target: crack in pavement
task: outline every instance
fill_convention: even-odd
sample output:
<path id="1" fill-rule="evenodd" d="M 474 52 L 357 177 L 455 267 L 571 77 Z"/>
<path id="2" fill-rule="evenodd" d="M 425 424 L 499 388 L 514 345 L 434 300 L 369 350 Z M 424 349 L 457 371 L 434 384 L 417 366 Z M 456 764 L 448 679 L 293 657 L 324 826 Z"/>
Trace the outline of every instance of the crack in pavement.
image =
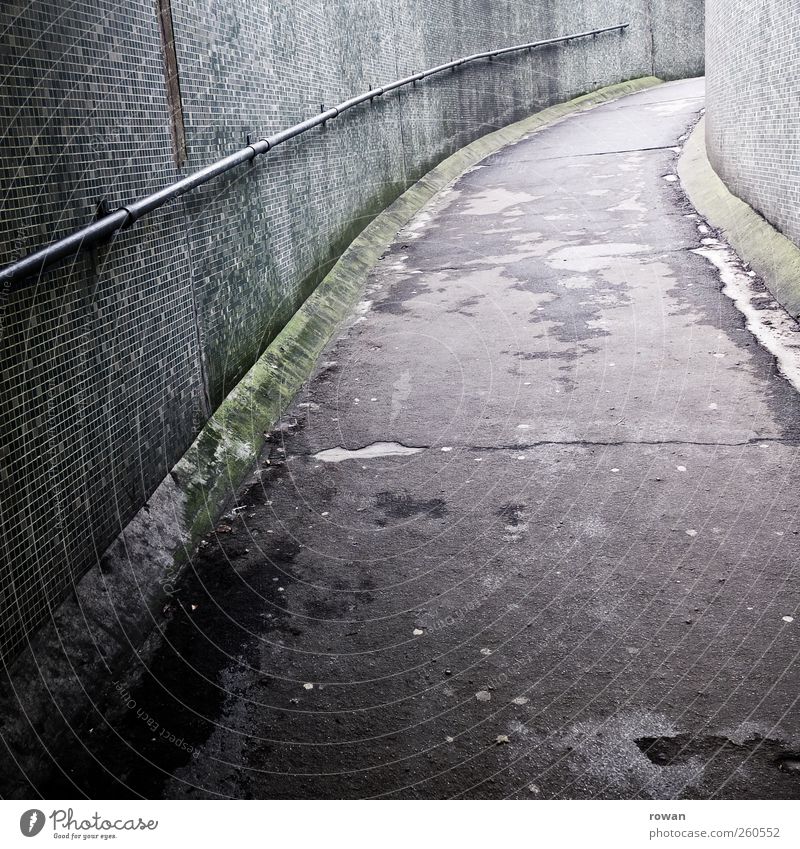
<path id="1" fill-rule="evenodd" d="M 717 447 L 738 447 L 759 446 L 765 444 L 796 445 L 800 444 L 800 440 L 781 437 L 755 437 L 746 440 L 738 441 L 712 441 L 669 439 L 659 440 L 541 440 L 525 443 L 494 445 L 486 445 L 474 444 L 470 445 L 456 444 L 438 447 L 440 451 L 448 453 L 452 451 L 475 451 L 493 452 L 530 450 L 542 447 L 554 446 L 597 447 L 656 446 Z M 406 456 L 434 449 L 438 446 L 424 445 L 413 446 L 398 442 L 375 441 L 353 449 L 337 446 L 313 452 L 292 452 L 287 459 L 306 457 L 322 460 L 326 462 L 341 462 L 347 459 L 377 459 L 390 456 Z M 392 449 L 386 449 L 382 446 L 392 446 Z M 334 455 L 338 459 L 331 459 Z"/>
<path id="2" fill-rule="evenodd" d="M 675 152 L 677 145 L 667 145 L 663 146 L 657 146 L 636 148 L 608 151 L 601 151 L 573 154 L 566 154 L 562 156 L 549 157 L 545 157 L 534 159 L 514 159 L 512 163 L 504 161 L 486 163 L 486 167 L 508 166 L 512 164 L 515 167 L 522 163 L 539 162 L 553 162 L 563 160 L 579 159 L 592 157 L 622 155 L 633 153 L 667 151 Z"/>

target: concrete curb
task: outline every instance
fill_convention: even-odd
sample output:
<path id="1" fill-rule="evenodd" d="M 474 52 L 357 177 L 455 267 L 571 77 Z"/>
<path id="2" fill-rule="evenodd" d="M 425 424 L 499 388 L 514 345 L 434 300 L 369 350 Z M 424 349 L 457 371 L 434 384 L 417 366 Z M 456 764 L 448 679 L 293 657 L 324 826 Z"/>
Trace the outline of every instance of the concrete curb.
<path id="1" fill-rule="evenodd" d="M 678 172 L 687 195 L 696 209 L 712 226 L 720 231 L 739 256 L 759 275 L 776 300 L 795 318 L 800 317 L 800 248 L 776 229 L 749 205 L 732 194 L 713 169 L 708 159 L 705 144 L 705 118 L 698 123 L 687 142 L 678 162 Z"/>
<path id="2" fill-rule="evenodd" d="M 5 798 L 30 798 L 34 792 L 18 777 L 21 770 L 35 782 L 50 761 L 46 753 L 57 749 L 60 736 L 71 736 L 71 725 L 87 717 L 90 705 L 100 714 L 119 672 L 132 656 L 147 657 L 149 639 L 156 640 L 172 587 L 202 537 L 209 532 L 255 464 L 266 435 L 312 372 L 320 354 L 360 299 L 370 271 L 402 227 L 440 191 L 474 165 L 504 147 L 572 115 L 660 84 L 660 79 L 649 77 L 610 86 L 547 109 L 486 135 L 447 158 L 406 191 L 363 230 L 239 384 L 231 391 L 187 452 L 142 509 L 101 558 L 100 567 L 92 569 L 74 586 L 74 593 L 52 612 L 52 620 L 31 638 L 28 648 L 6 670 L 6 683 L 0 690 L 0 733 L 8 746 L 0 748 L 0 773 L 15 784 L 0 788 Z"/>

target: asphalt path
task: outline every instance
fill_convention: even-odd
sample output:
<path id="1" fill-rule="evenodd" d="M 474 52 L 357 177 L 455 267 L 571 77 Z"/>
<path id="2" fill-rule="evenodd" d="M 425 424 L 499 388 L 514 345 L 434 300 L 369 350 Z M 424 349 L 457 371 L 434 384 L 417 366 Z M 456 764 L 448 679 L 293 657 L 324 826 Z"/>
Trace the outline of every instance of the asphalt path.
<path id="1" fill-rule="evenodd" d="M 718 270 L 695 249 L 716 244 L 685 199 L 675 176 L 678 146 L 703 109 L 703 80 L 667 84 L 569 118 L 491 156 L 444 191 L 405 228 L 371 274 L 364 301 L 274 433 L 238 506 L 202 547 L 178 592 L 164 638 L 141 673 L 122 681 L 118 698 L 71 761 L 47 789 L 53 795 L 278 798 L 798 798 L 798 648 L 798 396 L 722 289 Z M 753 280 L 753 304 L 775 309 Z"/>

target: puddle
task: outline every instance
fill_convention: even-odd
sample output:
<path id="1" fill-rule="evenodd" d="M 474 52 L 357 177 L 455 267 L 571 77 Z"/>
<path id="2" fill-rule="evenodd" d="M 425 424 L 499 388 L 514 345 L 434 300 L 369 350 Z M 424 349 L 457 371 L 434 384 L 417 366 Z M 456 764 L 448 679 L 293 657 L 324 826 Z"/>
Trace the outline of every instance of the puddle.
<path id="1" fill-rule="evenodd" d="M 686 763 L 693 757 L 699 756 L 706 762 L 716 758 L 733 758 L 743 763 L 755 760 L 787 772 L 800 773 L 800 753 L 784 750 L 781 741 L 762 737 L 758 735 L 743 741 L 735 741 L 721 736 L 695 736 L 682 734 L 674 736 L 644 737 L 633 740 L 637 747 L 648 759 L 651 763 L 661 767 Z"/>
<path id="2" fill-rule="evenodd" d="M 352 450 L 339 447 L 323 450 L 313 455 L 314 459 L 335 463 L 350 459 L 372 459 L 384 457 L 413 455 L 425 451 L 426 447 L 414 447 L 406 446 L 396 442 L 376 442 L 362 448 Z"/>
<path id="3" fill-rule="evenodd" d="M 779 768 L 786 771 L 795 772 L 800 772 L 800 753 L 791 753 L 781 756 L 778 760 Z"/>

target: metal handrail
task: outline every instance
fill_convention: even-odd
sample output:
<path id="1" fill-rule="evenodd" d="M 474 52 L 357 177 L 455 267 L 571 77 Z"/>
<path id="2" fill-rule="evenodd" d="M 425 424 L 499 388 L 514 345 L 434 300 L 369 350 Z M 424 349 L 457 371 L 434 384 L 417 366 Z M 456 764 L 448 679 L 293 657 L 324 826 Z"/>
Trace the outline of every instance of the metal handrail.
<path id="1" fill-rule="evenodd" d="M 130 226 L 143 216 L 191 190 L 314 128 L 338 117 L 346 111 L 382 95 L 440 73 L 476 61 L 560 43 L 618 30 L 622 33 L 630 25 L 626 23 L 555 38 L 531 42 L 469 55 L 408 76 L 349 99 L 315 116 L 266 138 L 262 138 L 247 146 L 176 182 L 114 211 L 97 220 L 1 269 L 0 274 L 0 289 L 7 291 L 26 278 L 37 275 L 60 260 L 89 249 L 107 240 L 117 232 Z"/>

